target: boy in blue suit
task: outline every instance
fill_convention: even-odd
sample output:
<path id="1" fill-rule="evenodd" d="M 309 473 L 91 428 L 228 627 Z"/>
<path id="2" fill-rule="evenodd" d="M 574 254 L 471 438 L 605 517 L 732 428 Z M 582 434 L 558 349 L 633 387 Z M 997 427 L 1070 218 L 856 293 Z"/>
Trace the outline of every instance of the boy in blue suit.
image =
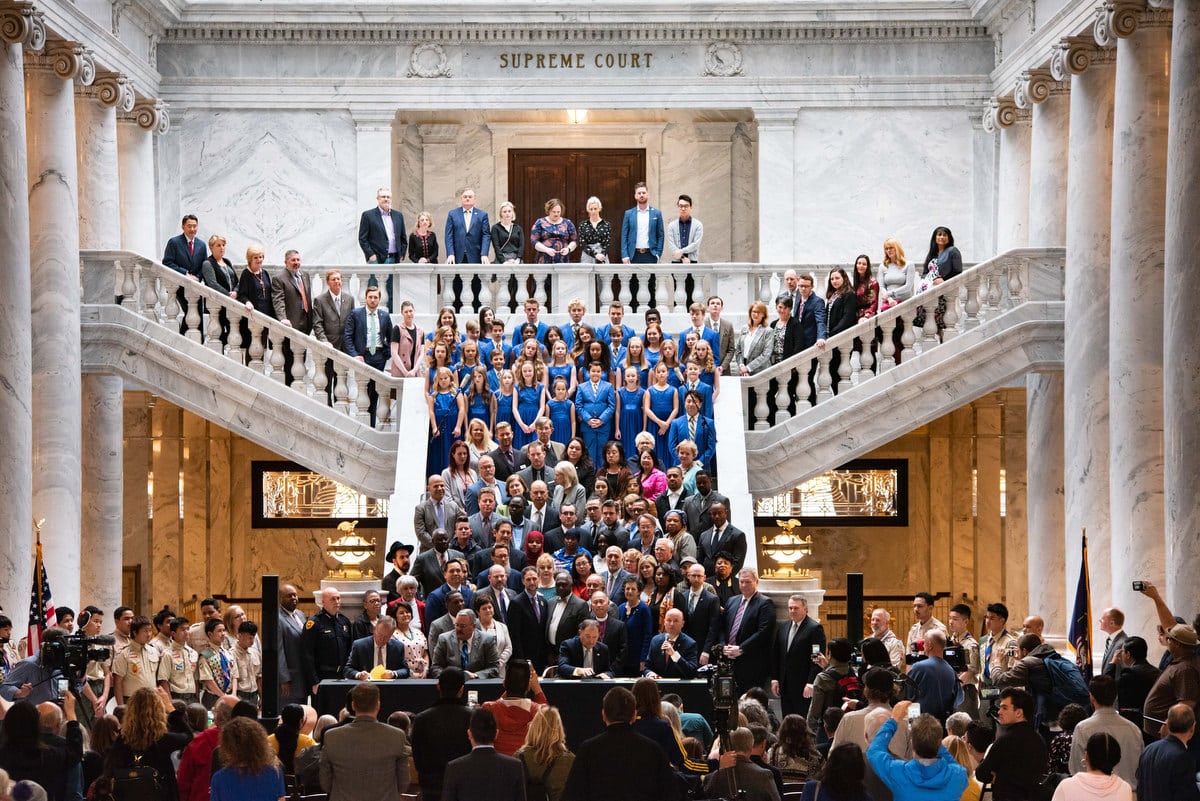
<path id="1" fill-rule="evenodd" d="M 671 423 L 668 435 L 669 448 L 673 466 L 678 465 L 676 450 L 679 442 L 689 439 L 695 443 L 698 453 L 698 459 L 707 470 L 712 474 L 716 440 L 715 427 L 712 419 L 700 414 L 703 400 L 699 392 L 688 390 L 685 395 L 685 415 L 681 416 Z"/>
<path id="2" fill-rule="evenodd" d="M 598 471 L 604 463 L 603 458 L 603 449 L 606 442 L 612 438 L 612 423 L 616 406 L 616 396 L 612 384 L 603 378 L 603 366 L 598 362 L 593 362 L 588 366 L 589 382 L 580 385 L 577 390 L 576 399 L 577 418 L 582 422 L 582 435 L 590 456 Z"/>
<path id="3" fill-rule="evenodd" d="M 705 417 L 714 418 L 712 394 L 713 390 L 710 386 L 700 380 L 701 367 L 697 362 L 689 361 L 686 368 L 686 383 L 677 388 L 680 402 L 686 409 L 686 396 L 689 391 L 695 391 L 701 395 L 701 405 L 700 414 Z"/>

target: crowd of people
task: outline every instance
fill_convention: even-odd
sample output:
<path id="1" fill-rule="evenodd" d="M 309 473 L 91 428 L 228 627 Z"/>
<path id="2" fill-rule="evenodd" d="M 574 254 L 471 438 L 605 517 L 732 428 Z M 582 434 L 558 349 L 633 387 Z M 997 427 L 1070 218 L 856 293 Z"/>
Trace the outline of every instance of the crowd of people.
<path id="1" fill-rule="evenodd" d="M 918 592 L 913 599 L 913 622 L 902 635 L 892 629 L 892 615 L 876 608 L 870 615 L 870 636 L 858 643 L 827 637 L 801 594 L 788 598 L 786 620 L 778 624 L 773 600 L 759 591 L 757 573 L 724 548 L 709 551 L 729 532 L 720 498 L 708 498 L 712 526 L 690 541 L 678 523 L 687 516 L 668 509 L 678 537 L 653 538 L 655 513 L 640 513 L 635 521 L 641 547 L 609 546 L 597 562 L 587 550 L 591 526 L 567 525 L 562 546 L 552 553 L 530 532 L 524 550 L 512 545 L 512 522 L 496 521 L 496 544 L 470 555 L 451 547 L 447 530 L 434 526 L 428 548 L 392 544 L 383 590 L 366 592 L 363 612 L 351 621 L 340 610 L 340 592 L 325 587 L 313 616 L 298 610 L 298 591 L 291 585 L 280 587 L 278 641 L 281 716 L 270 736 L 259 722 L 263 670 L 257 625 L 239 607 L 203 600 L 195 625 L 164 608 L 152 619 L 118 606 L 110 629 L 98 607 L 76 612 L 60 606 L 41 651 L 21 660 L 11 642 L 11 620 L 0 615 L 4 684 L 0 684 L 0 797 L 277 800 L 290 791 L 330 793 L 332 799 L 398 799 L 412 782 L 426 799 L 476 799 L 483 785 L 498 800 L 529 795 L 564 800 L 731 798 L 779 801 L 785 792 L 802 792 L 805 800 L 978 799 L 985 788 L 996 801 L 1131 799 L 1177 801 L 1198 798 L 1194 703 L 1200 698 L 1197 630 L 1173 615 L 1151 582 L 1142 591 L 1155 604 L 1162 658 L 1152 666 L 1146 639 L 1124 631 L 1119 609 L 1100 616 L 1106 652 L 1091 679 L 1043 639 L 1044 621 L 1037 614 L 1008 630 L 1008 610 L 1001 602 L 988 605 L 977 638 L 971 607 L 956 603 L 944 623 L 934 616 L 935 597 Z M 608 728 L 572 752 L 561 715 L 547 700 L 539 679 L 633 678 L 632 687 L 610 689 L 598 713 Z M 659 680 L 695 678 L 706 664 L 730 664 L 738 698 L 724 733 Z M 70 680 L 44 659 L 68 634 L 112 634 L 112 654 Z M 437 679 L 438 701 L 424 711 L 383 709 L 377 680 Z M 328 678 L 357 680 L 341 719 L 318 717 L 314 707 L 320 683 Z M 504 694 L 473 709 L 466 700 L 467 681 L 501 678 Z M 455 516 L 454 545 L 462 547 L 474 538 L 466 516 Z M 605 504 L 596 526 L 632 532 Z M 432 478 L 428 503 L 449 500 Z M 699 558 L 677 555 L 676 543 L 694 546 Z"/>

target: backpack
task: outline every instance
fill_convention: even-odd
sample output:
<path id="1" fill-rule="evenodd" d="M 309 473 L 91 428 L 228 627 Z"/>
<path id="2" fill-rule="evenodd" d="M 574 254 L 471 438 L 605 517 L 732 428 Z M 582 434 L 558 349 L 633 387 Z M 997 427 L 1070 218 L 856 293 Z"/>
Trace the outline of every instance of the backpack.
<path id="1" fill-rule="evenodd" d="M 840 694 L 840 700 L 836 702 L 837 706 L 843 706 L 847 700 L 857 701 L 856 708 L 861 708 L 863 699 L 862 685 L 857 675 L 851 669 L 844 675 L 839 674 L 834 668 L 830 667 L 823 671 L 827 676 L 836 681 L 836 693 Z M 827 708 L 836 704 L 831 702 L 826 704 Z"/>
<path id="2" fill-rule="evenodd" d="M 1042 658 L 1049 681 L 1049 690 L 1047 694 L 1037 693 L 1038 713 L 1038 724 L 1047 725 L 1056 719 L 1063 708 L 1070 703 L 1075 703 L 1088 708 L 1090 703 L 1089 692 L 1082 675 L 1074 663 L 1056 653 Z"/>
<path id="3" fill-rule="evenodd" d="M 116 801 L 157 801 L 166 797 L 166 789 L 156 768 L 142 762 L 143 755 L 138 754 L 134 756 L 134 765 L 117 768 L 113 771 L 111 796 Z"/>

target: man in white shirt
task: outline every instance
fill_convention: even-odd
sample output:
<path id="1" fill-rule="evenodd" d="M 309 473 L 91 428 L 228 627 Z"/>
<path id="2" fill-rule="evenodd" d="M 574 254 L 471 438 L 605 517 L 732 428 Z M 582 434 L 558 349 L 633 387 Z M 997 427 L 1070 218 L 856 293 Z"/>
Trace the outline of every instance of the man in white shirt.
<path id="1" fill-rule="evenodd" d="M 377 192 L 377 207 L 365 211 L 361 214 L 358 236 L 360 246 L 368 263 L 375 264 L 394 264 L 402 261 L 407 252 L 407 239 L 404 221 L 402 215 L 391 208 L 392 194 L 390 188 L 379 188 Z"/>
<path id="2" fill-rule="evenodd" d="M 621 251 L 623 263 L 657 263 L 661 255 L 665 237 L 663 220 L 661 212 L 649 204 L 647 184 L 639 181 L 635 186 L 635 207 L 626 211 L 622 222 L 621 239 Z"/>
<path id="3" fill-rule="evenodd" d="M 878 608 L 872 611 L 870 620 L 871 636 L 881 641 L 887 649 L 890 662 L 894 668 L 900 669 L 903 662 L 905 646 L 890 628 L 891 619 L 890 614 L 886 609 Z"/>

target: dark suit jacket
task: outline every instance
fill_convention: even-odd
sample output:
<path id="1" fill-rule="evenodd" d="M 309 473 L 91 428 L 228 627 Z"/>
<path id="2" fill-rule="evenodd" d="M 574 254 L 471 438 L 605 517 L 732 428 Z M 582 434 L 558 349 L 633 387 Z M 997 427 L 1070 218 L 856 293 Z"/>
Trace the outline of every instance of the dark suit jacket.
<path id="1" fill-rule="evenodd" d="M 665 528 L 665 521 L 666 513 L 674 509 L 685 512 L 684 517 L 684 526 L 690 530 L 688 523 L 685 506 L 685 502 L 691 494 L 686 488 L 682 488 L 678 503 L 671 507 L 666 490 L 655 499 L 655 505 L 656 511 L 660 524 Z"/>
<path id="2" fill-rule="evenodd" d="M 609 615 L 604 625 L 603 643 L 608 647 L 612 666 L 615 670 L 625 663 L 625 658 L 628 642 L 627 632 L 625 623 L 618 618 L 615 606 L 610 606 Z"/>
<path id="3" fill-rule="evenodd" d="M 701 653 L 709 653 L 719 634 L 719 628 L 722 622 L 722 616 L 720 600 L 716 595 L 710 592 L 704 591 L 697 602 L 694 610 L 689 613 L 685 604 L 684 609 L 686 617 L 683 632 L 697 642 Z M 690 598 L 690 588 L 683 591 L 685 601 Z"/>
<path id="4" fill-rule="evenodd" d="M 437 552 L 431 548 L 416 555 L 412 560 L 410 570 L 410 575 L 417 579 L 420 589 L 421 595 L 426 597 L 440 587 L 444 582 L 444 571 L 440 569 L 437 557 Z M 462 553 L 452 548 L 448 548 L 446 552 L 446 560 L 463 557 Z"/>
<path id="5" fill-rule="evenodd" d="M 527 458 L 523 452 L 515 448 L 513 450 L 513 459 L 511 462 L 498 448 L 488 453 L 492 457 L 495 463 L 496 471 L 496 480 L 502 483 L 505 482 L 510 475 L 518 471 L 525 466 L 528 462 Z"/>
<path id="6" fill-rule="evenodd" d="M 605 581 L 605 591 L 610 596 L 610 600 L 615 599 L 614 603 L 620 602 L 623 597 L 623 586 L 626 578 L 633 575 L 622 567 L 618 569 L 612 577 L 613 581 L 609 582 L 610 572 L 602 572 L 601 575 Z"/>
<path id="7" fill-rule="evenodd" d="M 365 672 L 370 673 L 374 665 L 374 658 L 375 644 L 372 636 L 367 636 L 354 641 L 351 647 L 350 654 L 344 670 L 345 679 L 354 680 L 359 672 Z M 393 638 L 388 640 L 385 663 L 386 669 L 395 673 L 395 678 L 400 679 L 407 678 L 409 674 L 402 642 Z"/>
<path id="8" fill-rule="evenodd" d="M 826 302 L 814 292 L 802 304 L 800 313 L 791 319 L 798 319 L 800 331 L 800 342 L 798 350 L 793 353 L 815 345 L 818 339 L 827 339 L 826 318 Z"/>
<path id="9" fill-rule="evenodd" d="M 284 269 L 277 277 L 274 287 L 275 291 L 272 300 L 275 310 L 275 316 L 280 320 L 287 320 L 293 328 L 304 333 L 309 333 L 312 329 L 312 298 L 307 276 L 301 269 L 295 278 L 304 283 L 304 291 L 309 300 L 307 312 L 304 308 L 304 303 L 295 279 L 289 270 Z"/>
<path id="10" fill-rule="evenodd" d="M 541 510 L 543 518 L 541 530 L 545 533 L 561 527 L 557 508 L 548 503 Z M 525 517 L 526 520 L 532 527 L 534 522 L 535 511 L 532 504 L 527 504 L 526 508 Z M 527 531 L 538 530 L 536 526 L 527 529 Z M 523 475 L 526 470 L 521 470 L 518 475 Z M 557 547 L 563 547 L 561 544 Z"/>
<path id="11" fill-rule="evenodd" d="M 1100 664 L 1100 672 L 1115 679 L 1118 677 L 1119 671 L 1117 666 L 1111 662 L 1113 654 L 1124 647 L 1124 643 L 1127 637 L 1126 632 L 1122 629 L 1111 637 L 1111 641 L 1106 646 L 1102 660 Z"/>
<path id="12" fill-rule="evenodd" d="M 727 524 L 714 547 L 711 543 L 713 529 L 711 528 L 697 537 L 698 560 L 705 566 L 707 575 L 715 575 L 715 560 L 716 554 L 722 551 L 728 551 L 733 557 L 733 568 L 735 573 L 742 568 L 747 550 L 747 539 L 745 533 L 731 524 Z"/>
<path id="13" fill-rule="evenodd" d="M 526 798 L 524 772 L 521 761 L 513 757 L 497 753 L 493 746 L 475 747 L 470 754 L 451 761 L 446 767 L 446 776 L 443 786 L 442 801 L 522 801 Z"/>
<path id="14" fill-rule="evenodd" d="M 579 747 L 562 795 L 563 801 L 662 801 L 678 796 L 675 776 L 664 752 L 654 741 L 634 732 L 628 722 L 609 725 L 603 733 L 584 742 Z M 620 769 L 614 769 L 614 759 L 620 759 Z M 629 780 L 632 775 L 640 779 L 635 782 Z"/>
<path id="15" fill-rule="evenodd" d="M 1177 737 L 1170 735 L 1151 744 L 1143 751 L 1137 769 L 1138 797 L 1142 799 L 1171 799 L 1175 801 L 1193 801 L 1200 797 L 1195 780 L 1195 767 L 1191 754 Z"/>
<path id="16" fill-rule="evenodd" d="M 572 637 L 577 636 L 579 623 L 590 615 L 590 608 L 588 604 L 573 594 L 567 596 L 567 603 L 559 620 L 556 637 L 553 641 L 559 645 Z M 550 618 L 553 614 L 555 600 L 548 604 L 549 613 L 546 618 L 547 630 L 547 642 L 551 641 Z"/>
<path id="17" fill-rule="evenodd" d="M 501 606 L 494 590 L 485 581 L 476 585 L 484 588 L 477 591 L 475 595 L 476 599 L 487 598 L 492 602 L 496 619 L 507 624 L 507 617 L 511 616 L 512 606 L 516 600 L 519 590 L 515 590 L 509 586 L 503 588 L 502 593 L 507 599 L 508 614 L 501 618 Z M 520 574 L 516 572 L 518 586 L 520 586 Z M 515 572 L 510 569 L 510 579 Z"/>
<path id="18" fill-rule="evenodd" d="M 563 642 L 559 647 L 558 666 L 558 678 L 580 678 L 574 675 L 574 670 L 583 666 L 584 660 L 584 649 L 580 638 L 576 636 Z M 602 642 L 597 642 L 592 654 L 594 671 L 597 676 L 601 674 L 612 674 L 614 668 L 608 647 Z"/>
<path id="19" fill-rule="evenodd" d="M 831 336 L 851 328 L 857 324 L 857 299 L 853 289 L 849 289 L 840 296 L 835 295 L 827 307 L 827 333 Z"/>
<path id="20" fill-rule="evenodd" d="M 549 615 L 547 604 L 540 595 L 535 597 L 539 612 L 536 616 L 527 592 L 520 592 L 509 611 L 508 622 L 510 636 L 513 642 L 513 657 L 531 660 L 540 673 L 547 665 L 546 659 L 547 653 L 545 631 Z"/>
<path id="21" fill-rule="evenodd" d="M 817 644 L 824 653 L 826 642 L 826 636 L 822 625 L 810 616 L 805 618 L 791 644 L 791 649 L 787 648 L 787 640 L 791 627 L 791 621 L 787 620 L 779 624 L 776 629 L 771 662 L 771 679 L 780 681 L 780 696 L 794 696 L 794 700 L 799 701 L 806 685 L 819 669 L 814 670 L 812 659 L 812 645 Z"/>
<path id="22" fill-rule="evenodd" d="M 785 327 L 784 342 L 781 358 L 786 359 L 794 355 L 803 349 L 803 335 L 801 326 L 796 317 L 790 317 Z M 777 329 L 779 321 L 776 320 L 769 324 L 772 329 Z M 772 330 L 772 336 L 776 335 Z M 812 298 L 817 297 L 813 294 Z"/>
<path id="23" fill-rule="evenodd" d="M 694 639 L 683 633 L 675 640 L 676 651 L 681 658 L 677 661 L 667 658 L 662 646 L 668 636 L 664 632 L 654 636 L 650 641 L 647 669 L 662 678 L 671 678 L 694 679 L 699 665 L 699 646 Z"/>
<path id="24" fill-rule="evenodd" d="M 210 255 L 204 261 L 201 267 L 201 277 L 204 285 L 226 295 L 236 290 L 238 283 L 237 275 L 228 259 L 223 259 L 219 265 Z"/>
<path id="25" fill-rule="evenodd" d="M 526 455 L 526 465 L 517 471 L 517 475 L 521 477 L 527 486 L 531 486 L 535 480 L 541 480 L 547 483 L 549 489 L 552 493 L 555 485 L 554 472 L 553 467 L 547 459 L 539 475 L 535 475 L 532 465 L 528 463 L 528 456 Z"/>
<path id="26" fill-rule="evenodd" d="M 367 308 L 363 306 L 354 309 L 347 319 L 343 338 L 344 352 L 353 357 L 364 356 L 366 359 L 385 364 L 390 357 L 390 345 L 391 323 L 388 313 L 381 307 L 377 309 L 379 328 L 378 336 L 379 340 L 378 348 L 373 356 L 367 352 Z"/>
<path id="27" fill-rule="evenodd" d="M 389 254 L 387 233 L 383 222 L 381 209 L 377 206 L 362 213 L 358 233 L 358 240 L 365 257 L 369 262 L 372 256 L 376 257 L 378 263 L 383 264 L 387 259 Z M 397 262 L 404 259 L 407 248 L 407 236 L 403 216 L 393 208 L 389 213 L 393 224 Z"/>
<path id="28" fill-rule="evenodd" d="M 488 255 L 490 248 L 490 226 L 487 213 L 477 207 L 473 208 L 470 230 L 466 230 L 464 212 L 461 206 L 452 210 L 448 213 L 444 231 L 444 241 L 447 257 L 454 257 L 456 262 L 460 264 L 468 263 L 479 264 L 482 256 Z"/>
<path id="29" fill-rule="evenodd" d="M 327 342 L 338 350 L 345 351 L 344 335 L 346 324 L 355 305 L 355 301 L 348 292 L 342 291 L 340 298 L 340 315 L 336 308 L 331 294 L 327 292 L 318 295 L 312 304 L 313 333 L 318 340 Z"/>
<path id="30" fill-rule="evenodd" d="M 447 613 L 446 604 L 446 598 L 452 591 L 448 584 L 443 583 L 435 590 L 426 596 L 426 613 L 429 620 L 435 620 Z M 459 590 L 463 596 L 464 608 L 469 609 L 474 598 L 474 592 L 464 578 L 464 582 L 460 585 Z"/>
<path id="31" fill-rule="evenodd" d="M 443 780 L 448 762 L 469 753 L 471 748 L 467 733 L 472 712 L 464 703 L 464 699 L 454 698 L 440 698 L 429 708 L 413 717 L 412 738 L 412 756 L 418 774 L 423 797 L 435 801 L 441 801 Z"/>
<path id="32" fill-rule="evenodd" d="M 729 509 L 729 499 L 715 490 L 710 492 L 707 496 L 703 496 L 699 493 L 693 493 L 686 498 L 683 504 L 688 530 L 696 541 L 699 550 L 701 535 L 712 530 L 713 524 L 710 509 L 712 503 L 720 501 Z M 707 575 L 714 575 L 710 570 Z"/>
<path id="33" fill-rule="evenodd" d="M 181 233 L 167 241 L 163 258 L 163 264 L 181 274 L 190 274 L 200 279 L 202 272 L 202 264 L 209 255 L 205 242 L 197 236 L 193 239 L 194 247 L 190 254 L 185 234 Z"/>
<path id="34" fill-rule="evenodd" d="M 735 682 L 742 693 L 750 687 L 762 685 L 767 679 L 770 669 L 770 658 L 775 621 L 774 603 L 762 593 L 756 593 L 751 599 L 740 623 L 735 643 L 742 648 L 742 654 L 734 662 Z M 730 644 L 732 637 L 731 627 L 737 616 L 738 609 L 745 600 L 744 596 L 736 595 L 729 600 L 725 614 L 725 620 L 718 641 L 720 645 Z"/>

